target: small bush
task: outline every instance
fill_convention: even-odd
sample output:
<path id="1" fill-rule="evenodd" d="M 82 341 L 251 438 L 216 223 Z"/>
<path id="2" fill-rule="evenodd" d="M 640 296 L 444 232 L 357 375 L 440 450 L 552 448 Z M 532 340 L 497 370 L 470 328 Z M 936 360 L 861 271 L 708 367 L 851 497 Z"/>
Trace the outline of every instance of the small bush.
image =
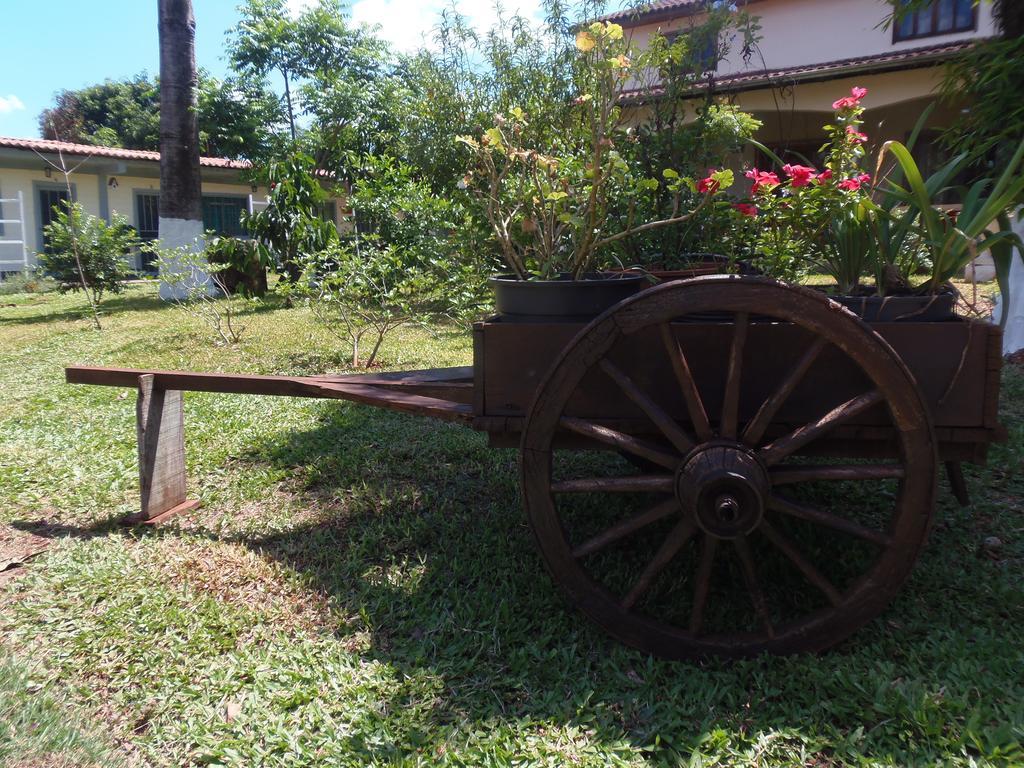
<path id="1" fill-rule="evenodd" d="M 268 290 L 267 273 L 268 263 L 263 259 L 255 241 L 207 233 L 205 241 L 205 255 L 209 264 L 219 267 L 218 275 L 220 282 L 228 293 L 233 294 L 238 293 L 247 297 L 263 297 Z"/>
<path id="2" fill-rule="evenodd" d="M 99 217 L 86 213 L 80 203 L 65 203 L 62 210 L 56 210 L 56 218 L 43 229 L 49 252 L 39 253 L 39 262 L 43 270 L 57 282 L 60 292 L 87 290 L 94 305 L 100 300 L 104 292 L 118 293 L 122 291 L 129 273 L 127 256 L 140 244 L 135 232 L 124 217 L 115 214 L 110 224 Z"/>
<path id="3" fill-rule="evenodd" d="M 47 293 L 57 289 L 57 283 L 36 270 L 27 270 L 22 272 L 12 274 L 0 281 L 0 295 L 10 295 L 24 293 Z"/>

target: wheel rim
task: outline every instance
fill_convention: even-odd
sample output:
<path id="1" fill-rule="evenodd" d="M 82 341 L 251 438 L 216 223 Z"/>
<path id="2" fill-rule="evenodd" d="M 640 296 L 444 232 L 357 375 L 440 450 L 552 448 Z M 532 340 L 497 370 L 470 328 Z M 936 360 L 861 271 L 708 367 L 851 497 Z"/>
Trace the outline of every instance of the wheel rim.
<path id="1" fill-rule="evenodd" d="M 864 323 L 817 292 L 760 279 L 713 276 L 659 286 L 626 301 L 594 320 L 569 345 L 539 388 L 522 436 L 521 466 L 524 506 L 546 565 L 572 602 L 614 637 L 639 649 L 670 658 L 821 650 L 845 638 L 886 606 L 908 575 L 927 533 L 935 492 L 935 455 L 929 415 L 911 375 L 893 350 Z M 769 426 L 824 350 L 834 347 L 864 373 L 870 388 L 784 435 L 769 436 Z M 768 319 L 798 326 L 811 334 L 808 346 L 753 414 L 741 419 L 745 348 L 749 328 Z M 670 321 L 686 314 L 723 312 L 735 318 L 719 413 L 708 413 L 685 351 L 680 347 Z M 884 408 L 895 434 L 897 460 L 881 464 L 793 465 L 786 461 L 813 446 L 836 427 L 869 410 Z M 884 530 L 793 500 L 785 491 L 819 482 L 868 483 L 882 480 L 899 484 Z M 687 412 L 684 424 L 670 416 L 633 376 L 608 357 L 617 345 L 656 328 Z M 598 369 L 649 421 L 659 440 L 646 440 L 564 411 L 585 376 Z M 557 434 L 575 434 L 648 463 L 655 468 L 638 476 L 552 478 L 553 444 Z M 811 555 L 790 538 L 785 527 L 793 521 L 853 540 L 875 551 L 858 576 L 841 585 L 832 584 Z M 778 617 L 762 586 L 758 555 L 768 546 L 825 604 L 800 615 Z M 589 495 L 600 501 L 650 495 L 646 504 L 581 540 L 560 510 L 565 500 Z M 753 625 L 731 630 L 711 627 L 706 618 L 728 557 Z M 664 532 L 623 583 L 611 587 L 592 561 L 657 527 Z M 690 597 L 688 615 L 668 620 L 643 606 L 655 584 L 682 578 Z"/>

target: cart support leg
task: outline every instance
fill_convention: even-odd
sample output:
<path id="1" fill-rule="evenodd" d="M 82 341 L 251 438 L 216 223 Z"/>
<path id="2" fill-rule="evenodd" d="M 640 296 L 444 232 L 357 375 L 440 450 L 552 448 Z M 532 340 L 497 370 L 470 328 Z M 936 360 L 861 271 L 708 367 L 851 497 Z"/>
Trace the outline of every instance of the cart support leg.
<path id="1" fill-rule="evenodd" d="M 961 506 L 965 507 L 970 505 L 970 498 L 963 473 L 961 462 L 957 461 L 945 461 L 945 467 L 947 476 L 953 495 Z"/>
<path id="2" fill-rule="evenodd" d="M 199 506 L 199 500 L 186 500 L 186 477 L 184 444 L 183 392 L 154 388 L 154 376 L 149 373 L 139 376 L 137 404 L 137 429 L 141 506 L 140 512 L 125 519 L 126 524 L 144 523 L 153 524 L 161 522 L 174 515 L 194 509 Z"/>

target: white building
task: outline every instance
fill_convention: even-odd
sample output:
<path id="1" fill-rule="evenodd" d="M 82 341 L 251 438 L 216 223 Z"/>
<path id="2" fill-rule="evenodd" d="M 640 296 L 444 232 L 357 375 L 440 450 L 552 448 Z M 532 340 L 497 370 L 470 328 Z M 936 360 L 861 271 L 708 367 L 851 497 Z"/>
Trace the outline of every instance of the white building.
<path id="1" fill-rule="evenodd" d="M 905 140 L 926 107 L 936 101 L 935 90 L 941 80 L 943 63 L 976 40 L 997 35 L 990 2 L 967 0 L 935 0 L 897 24 L 885 26 L 891 7 L 887 0 L 742 0 L 736 4 L 760 19 L 760 41 L 746 62 L 736 44 L 725 59 L 709 61 L 709 72 L 693 97 L 702 97 L 707 88 L 761 120 L 764 125 L 756 138 L 784 156 L 814 158 L 823 140 L 821 127 L 833 115 L 831 104 L 854 86 L 867 87 L 865 130 L 876 144 L 888 139 Z M 664 35 L 685 34 L 705 18 L 708 0 L 658 0 L 638 11 L 625 11 L 604 17 L 621 24 L 641 47 L 657 29 Z M 927 124 L 933 129 L 956 121 L 960 107 L 937 104 Z M 934 130 L 922 133 L 918 150 L 926 166 L 933 149 Z"/>
<path id="2" fill-rule="evenodd" d="M 157 237 L 160 168 L 158 152 L 92 146 L 46 140 L 0 137 L 0 201 L 0 259 L 0 275 L 36 265 L 36 254 L 44 248 L 43 229 L 53 216 L 53 207 L 68 197 L 64 176 L 50 164 L 60 166 L 61 155 L 66 167 L 75 169 L 71 177 L 71 194 L 87 212 L 109 220 L 115 212 L 126 218 L 144 240 Z M 239 219 L 241 212 L 265 205 L 267 190 L 243 181 L 243 175 L 251 167 L 247 161 L 205 157 L 200 159 L 202 183 L 202 210 L 205 229 L 228 235 L 246 236 Z M 325 208 L 324 215 L 338 225 L 339 205 L 332 199 Z M 137 255 L 135 269 L 146 268 Z"/>

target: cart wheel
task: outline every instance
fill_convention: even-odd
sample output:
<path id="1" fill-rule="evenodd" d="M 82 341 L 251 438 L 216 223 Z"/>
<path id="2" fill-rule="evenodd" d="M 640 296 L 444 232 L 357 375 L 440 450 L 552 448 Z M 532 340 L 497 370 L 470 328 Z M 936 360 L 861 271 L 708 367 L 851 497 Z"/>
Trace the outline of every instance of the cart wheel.
<path id="1" fill-rule="evenodd" d="M 936 456 L 929 414 L 911 375 L 891 347 L 858 318 L 818 292 L 755 277 L 711 276 L 656 286 L 617 305 L 593 321 L 569 344 L 538 390 L 521 439 L 521 481 L 525 508 L 547 568 L 571 601 L 613 637 L 667 659 L 819 651 L 841 641 L 883 610 L 908 576 L 929 528 L 936 485 Z M 773 418 L 826 350 L 829 356 L 844 355 L 863 373 L 864 391 L 787 434 L 769 435 Z M 772 392 L 744 423 L 740 418 L 743 382 L 758 383 L 758 370 L 743 370 L 748 329 L 765 322 L 793 323 L 807 333 L 807 346 L 779 382 L 761 382 L 763 391 Z M 808 453 L 829 430 L 870 409 L 894 427 L 894 459 L 839 464 L 791 463 L 797 452 Z M 669 323 L 690 314 L 731 320 L 734 328 L 719 393 L 700 392 L 690 368 L 707 362 L 687 357 Z M 608 376 L 649 421 L 654 440 L 619 431 L 590 419 L 565 415 L 566 406 L 587 374 Z M 618 344 L 632 346 L 644 331 L 661 336 L 657 347 L 670 363 L 689 419 L 679 423 L 635 381 L 643 376 L 616 366 L 610 353 Z M 613 451 L 574 451 L 557 447 L 556 434 L 576 433 Z M 615 452 L 624 451 L 657 467 L 640 473 Z M 706 413 L 704 400 L 721 402 L 720 413 Z"/>

